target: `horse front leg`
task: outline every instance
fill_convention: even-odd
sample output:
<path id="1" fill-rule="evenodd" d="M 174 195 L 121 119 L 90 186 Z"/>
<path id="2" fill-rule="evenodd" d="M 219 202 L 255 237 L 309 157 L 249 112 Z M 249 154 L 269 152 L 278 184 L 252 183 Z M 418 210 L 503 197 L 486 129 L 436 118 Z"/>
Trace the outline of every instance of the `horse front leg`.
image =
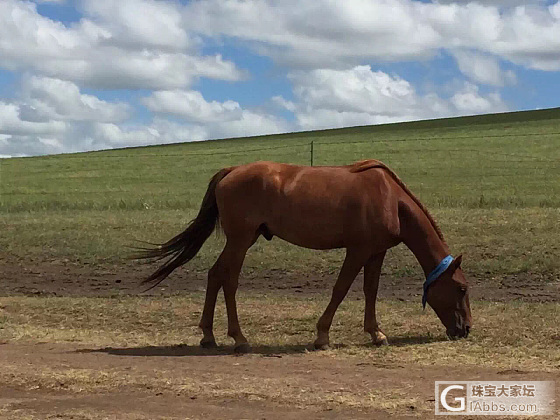
<path id="1" fill-rule="evenodd" d="M 386 251 L 384 251 L 371 257 L 366 263 L 364 267 L 364 282 L 363 287 L 365 298 L 364 331 L 371 335 L 373 345 L 387 345 L 388 343 L 386 335 L 381 330 L 378 325 L 376 318 L 376 301 L 382 265 L 385 257 Z"/>
<path id="2" fill-rule="evenodd" d="M 327 349 L 329 345 L 329 332 L 336 310 L 346 295 L 351 285 L 363 266 L 367 258 L 363 251 L 348 249 L 345 259 L 332 293 L 331 299 L 326 309 L 320 318 L 317 324 L 317 338 L 314 343 L 315 349 Z"/>

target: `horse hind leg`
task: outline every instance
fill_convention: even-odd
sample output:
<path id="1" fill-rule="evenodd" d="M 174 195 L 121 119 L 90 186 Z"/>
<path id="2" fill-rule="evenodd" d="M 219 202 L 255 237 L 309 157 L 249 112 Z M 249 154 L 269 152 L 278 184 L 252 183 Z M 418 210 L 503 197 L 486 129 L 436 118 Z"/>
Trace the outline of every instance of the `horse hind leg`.
<path id="1" fill-rule="evenodd" d="M 246 339 L 242 334 L 238 319 L 235 297 L 238 285 L 238 280 L 242 265 L 247 251 L 258 238 L 258 234 L 253 234 L 251 238 L 246 240 L 234 239 L 228 238 L 226 245 L 215 264 L 210 270 L 208 274 L 208 284 L 202 317 L 199 325 L 203 333 L 203 337 L 201 341 L 201 346 L 207 348 L 217 347 L 213 333 L 213 325 L 214 313 L 217 297 L 219 290 L 223 287 L 228 319 L 228 335 L 235 340 L 235 352 L 250 352 L 250 347 Z"/>
<path id="2" fill-rule="evenodd" d="M 217 346 L 213 332 L 213 325 L 216 302 L 219 291 L 222 287 L 223 276 L 221 272 L 219 258 L 209 271 L 208 274 L 208 279 L 204 307 L 201 320 L 199 326 L 203 333 L 203 337 L 200 343 L 201 347 L 206 348 L 216 348 Z"/>

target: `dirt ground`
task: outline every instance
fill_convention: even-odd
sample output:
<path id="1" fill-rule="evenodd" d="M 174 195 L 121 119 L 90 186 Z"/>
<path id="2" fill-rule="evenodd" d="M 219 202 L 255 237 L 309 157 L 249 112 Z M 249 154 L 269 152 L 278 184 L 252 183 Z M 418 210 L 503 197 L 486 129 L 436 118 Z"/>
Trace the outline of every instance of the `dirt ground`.
<path id="1" fill-rule="evenodd" d="M 0 419 L 188 419 L 211 418 L 246 419 L 290 419 L 387 418 L 388 411 L 392 418 L 432 418 L 434 403 L 434 381 L 455 378 L 464 380 L 558 380 L 558 373 L 450 366 L 382 365 L 356 358 L 340 359 L 308 350 L 303 346 L 277 348 L 254 348 L 252 354 L 239 357 L 222 348 L 215 351 L 202 350 L 197 346 L 99 348 L 74 344 L 0 342 L 0 366 L 4 367 L 8 386 L 0 384 Z M 138 282 L 150 273 L 154 267 L 129 263 L 121 266 L 101 266 L 79 265 L 66 261 L 24 263 L 18 260 L 0 259 L 0 295 L 77 296 L 108 296 L 118 294 L 136 294 L 142 290 Z M 535 302 L 560 302 L 560 282 L 527 274 L 496 279 L 472 279 L 472 297 L 476 299 L 508 301 L 514 299 Z M 328 294 L 336 276 L 314 277 L 276 271 L 253 276 L 244 275 L 240 290 L 272 291 L 279 293 Z M 381 279 L 380 298 L 420 301 L 422 279 L 414 278 L 395 279 L 385 276 Z M 156 295 L 205 290 L 205 273 L 194 273 L 182 268 L 159 287 L 148 293 Z M 94 381 L 91 389 L 81 389 L 78 382 L 68 382 L 68 378 L 57 380 L 57 372 L 82 372 L 97 371 L 112 376 L 129 380 L 108 385 Z M 364 391 L 381 392 L 382 409 L 377 401 L 368 409 L 363 408 Z M 283 393 L 274 398 L 261 398 L 257 391 L 260 385 L 271 387 L 279 386 Z M 154 389 L 142 378 L 162 377 L 167 385 Z M 361 405 L 355 409 L 351 403 L 354 393 L 362 393 Z M 354 284 L 351 294 L 361 294 L 361 279 Z M 35 383 L 38 373 L 53 377 Z M 309 403 L 300 403 L 304 395 L 314 395 Z M 300 402 L 291 403 L 290 395 L 297 395 Z M 196 387 L 185 383 L 197 377 Z M 10 374 L 9 366 L 18 367 Z M 247 393 L 238 391 L 247 386 Z M 342 398 L 346 404 L 337 404 Z"/>
<path id="2" fill-rule="evenodd" d="M 33 262 L 0 256 L 0 270 L 2 277 L 0 284 L 0 295 L 110 296 L 116 294 L 139 294 L 146 288 L 139 283 L 154 271 L 155 265 L 126 262 L 119 265 L 100 265 L 78 264 L 61 260 Z M 480 300 L 507 301 L 518 299 L 528 302 L 560 302 L 560 279 L 529 273 L 499 277 L 480 278 L 469 276 L 472 298 Z M 263 292 L 270 291 L 310 294 L 316 293 L 329 294 L 337 275 L 316 275 L 302 274 L 280 270 L 271 270 L 254 275 L 242 274 L 240 281 L 240 291 L 247 290 Z M 156 288 L 147 293 L 152 295 L 169 294 L 193 291 L 204 291 L 206 286 L 206 273 L 193 272 L 182 266 Z M 380 282 L 379 297 L 406 300 L 419 300 L 421 296 L 423 279 L 414 277 L 392 278 L 383 274 Z M 361 294 L 362 274 L 360 275 L 349 293 Z"/>
<path id="3" fill-rule="evenodd" d="M 40 344 L 31 345 L 5 344 L 0 346 L 0 365 L 32 366 L 37 371 L 44 369 L 51 371 L 72 369 L 76 371 L 92 369 L 108 371 L 129 378 L 135 385 L 117 384 L 108 392 L 98 388 L 81 392 L 63 381 L 31 390 L 27 387 L 7 388 L 0 387 L 0 407 L 4 407 L 3 418 L 17 418 L 24 413 L 38 418 L 75 419 L 105 418 L 110 419 L 153 419 L 160 418 L 183 419 L 207 418 L 240 419 L 331 419 L 346 418 L 365 419 L 386 418 L 386 411 L 333 405 L 340 398 L 351 398 L 356 393 L 364 390 L 382 390 L 390 395 L 405 392 L 413 402 L 392 410 L 391 418 L 432 418 L 434 399 L 434 380 L 458 376 L 464 380 L 550 380 L 557 379 L 555 374 L 539 372 L 502 371 L 458 367 L 450 368 L 435 367 L 430 369 L 414 366 L 379 366 L 372 362 L 363 363 L 354 359 L 342 360 L 302 352 L 297 349 L 282 353 L 259 352 L 258 347 L 253 354 L 240 357 L 217 352 L 209 354 L 191 346 L 135 348 L 86 348 L 66 345 Z M 275 400 L 261 400 L 258 393 L 247 392 L 241 397 L 228 396 L 228 390 L 249 385 L 270 384 L 271 379 L 293 384 L 293 392 L 310 393 L 319 392 L 327 397 L 324 404 L 291 404 L 281 395 Z M 167 378 L 169 383 L 179 383 L 193 377 L 203 378 L 209 389 L 194 391 L 180 388 L 152 389 L 135 379 L 156 374 Z M 386 404 L 391 407 L 390 397 Z"/>

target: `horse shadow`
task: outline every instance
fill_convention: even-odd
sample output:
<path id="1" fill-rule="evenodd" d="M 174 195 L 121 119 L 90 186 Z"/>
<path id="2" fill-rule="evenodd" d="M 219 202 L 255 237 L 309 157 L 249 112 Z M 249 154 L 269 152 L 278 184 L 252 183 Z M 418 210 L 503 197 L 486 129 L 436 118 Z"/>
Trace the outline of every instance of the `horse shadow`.
<path id="1" fill-rule="evenodd" d="M 209 349 L 203 348 L 198 345 L 177 344 L 179 345 L 159 346 L 119 347 L 108 347 L 93 349 L 85 349 L 75 350 L 79 353 L 103 353 L 120 356 L 155 357 L 159 356 L 170 357 L 205 356 L 224 356 L 234 354 L 233 350 L 233 346 L 226 346 L 222 345 L 215 348 Z M 264 357 L 281 357 L 282 355 L 303 354 L 315 351 L 313 344 L 261 345 L 257 344 L 252 346 L 251 354 L 260 355 Z M 446 341 L 446 339 L 440 337 L 424 336 L 416 335 L 418 336 L 396 336 L 389 339 L 389 346 L 400 347 Z M 334 350 L 346 348 L 348 345 L 340 344 L 332 344 L 330 348 Z M 375 349 L 378 347 L 370 343 L 360 345 Z"/>
<path id="2" fill-rule="evenodd" d="M 440 337 L 436 336 L 416 335 L 401 336 L 389 337 L 389 345 L 395 347 L 402 347 L 409 346 L 413 345 L 426 344 L 449 341 L 447 337 L 442 336 Z"/>
<path id="3" fill-rule="evenodd" d="M 182 357 L 187 356 L 223 356 L 233 354 L 233 346 L 219 346 L 215 348 L 206 349 L 198 345 L 194 345 L 178 344 L 179 345 L 159 346 L 125 347 L 121 348 L 115 347 L 108 347 L 96 349 L 82 349 L 75 351 L 81 353 L 104 353 L 121 356 L 139 356 L 143 357 L 148 356 Z M 294 354 L 302 354 L 311 350 L 312 346 L 308 345 L 252 345 L 251 354 L 256 354 L 271 357 L 277 357 L 281 355 Z"/>

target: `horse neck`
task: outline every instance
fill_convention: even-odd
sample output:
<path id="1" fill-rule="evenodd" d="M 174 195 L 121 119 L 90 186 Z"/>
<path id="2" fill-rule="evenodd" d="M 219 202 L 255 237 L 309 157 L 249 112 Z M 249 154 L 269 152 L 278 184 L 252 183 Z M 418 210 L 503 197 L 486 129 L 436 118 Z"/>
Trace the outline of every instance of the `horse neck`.
<path id="1" fill-rule="evenodd" d="M 417 204 L 399 207 L 399 216 L 401 228 L 401 237 L 404 243 L 412 252 L 422 267 L 426 276 L 434 270 L 444 257 L 449 256 L 449 248 L 439 234 L 424 211 Z"/>

